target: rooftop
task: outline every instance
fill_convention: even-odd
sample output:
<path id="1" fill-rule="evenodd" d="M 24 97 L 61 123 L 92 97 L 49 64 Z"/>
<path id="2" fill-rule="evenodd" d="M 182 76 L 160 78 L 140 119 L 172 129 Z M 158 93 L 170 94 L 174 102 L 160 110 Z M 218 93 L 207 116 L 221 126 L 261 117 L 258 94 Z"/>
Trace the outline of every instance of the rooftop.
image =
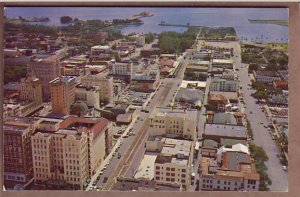
<path id="1" fill-rule="evenodd" d="M 228 137 L 247 138 L 246 129 L 245 127 L 241 126 L 229 125 L 211 124 L 206 124 L 205 127 L 204 135 L 210 135 L 217 136 Z"/>
<path id="2" fill-rule="evenodd" d="M 146 153 L 143 158 L 135 175 L 134 178 L 145 178 L 149 180 L 153 180 L 154 178 L 154 166 L 157 155 L 153 154 Z"/>
<path id="3" fill-rule="evenodd" d="M 274 71 L 260 70 L 254 70 L 255 75 L 265 76 L 274 77 L 278 77 L 278 74 Z"/>
<path id="4" fill-rule="evenodd" d="M 99 45 L 91 47 L 91 49 L 102 50 L 109 50 L 111 47 L 107 45 Z"/>
<path id="5" fill-rule="evenodd" d="M 225 152 L 223 155 L 223 162 L 222 169 L 225 170 L 236 171 L 240 171 L 240 165 L 241 163 L 246 164 L 251 164 L 251 159 L 249 155 L 245 153 L 237 152 Z"/>
<path id="6" fill-rule="evenodd" d="M 154 118 L 156 116 L 165 116 L 180 117 L 188 119 L 196 120 L 197 116 L 197 110 L 191 110 L 193 109 L 186 110 L 178 109 L 174 109 L 166 107 L 167 108 L 161 107 L 157 107 L 154 112 L 150 116 L 150 118 Z"/>
<path id="7" fill-rule="evenodd" d="M 213 59 L 212 62 L 212 64 L 233 64 L 233 61 L 228 59 Z"/>
<path id="8" fill-rule="evenodd" d="M 237 125 L 237 123 L 236 119 L 234 115 L 230 113 L 215 113 L 213 117 L 213 123 L 216 124 L 224 124 Z"/>
<path id="9" fill-rule="evenodd" d="M 72 82 L 76 80 L 74 79 L 77 77 L 71 76 L 61 76 L 59 77 L 58 77 L 55 79 L 49 82 L 49 83 L 53 84 L 57 84 L 57 85 L 62 83 L 67 84 Z"/>

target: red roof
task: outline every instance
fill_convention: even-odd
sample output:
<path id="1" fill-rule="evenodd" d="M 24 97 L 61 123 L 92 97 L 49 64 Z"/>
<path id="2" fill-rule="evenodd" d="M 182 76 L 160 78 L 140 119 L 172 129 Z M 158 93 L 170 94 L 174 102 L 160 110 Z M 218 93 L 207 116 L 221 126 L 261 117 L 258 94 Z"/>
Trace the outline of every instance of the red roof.
<path id="1" fill-rule="evenodd" d="M 78 127 L 83 126 L 86 128 L 82 130 L 85 132 L 87 132 L 89 131 L 94 133 L 94 138 L 95 138 L 101 133 L 105 130 L 109 122 L 107 119 L 103 118 L 88 118 L 69 116 L 71 117 L 69 117 L 60 123 L 60 129 L 64 129 L 72 127 Z"/>
<path id="2" fill-rule="evenodd" d="M 166 66 L 164 66 L 164 67 L 160 69 L 160 72 L 164 73 L 165 72 L 169 73 L 168 72 L 170 71 L 170 67 Z"/>
<path id="3" fill-rule="evenodd" d="M 173 67 L 173 65 L 175 61 L 172 59 L 164 58 L 160 61 L 161 65 L 165 66 L 172 67 Z"/>
<path id="4" fill-rule="evenodd" d="M 274 87 L 279 87 L 284 88 L 288 87 L 288 83 L 284 81 L 280 81 L 278 80 L 273 82 Z"/>

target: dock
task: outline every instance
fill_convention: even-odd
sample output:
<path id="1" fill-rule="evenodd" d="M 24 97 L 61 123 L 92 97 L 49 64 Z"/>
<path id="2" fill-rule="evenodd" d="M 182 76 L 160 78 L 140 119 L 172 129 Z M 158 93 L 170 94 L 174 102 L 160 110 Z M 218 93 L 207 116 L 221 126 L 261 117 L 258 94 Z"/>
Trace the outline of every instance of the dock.
<path id="1" fill-rule="evenodd" d="M 167 26 L 182 27 L 188 27 L 186 28 L 193 27 L 202 27 L 204 26 L 196 25 L 191 25 L 190 23 L 182 24 L 177 24 L 165 23 L 164 21 L 160 21 L 162 22 L 157 25 L 163 26 Z"/>

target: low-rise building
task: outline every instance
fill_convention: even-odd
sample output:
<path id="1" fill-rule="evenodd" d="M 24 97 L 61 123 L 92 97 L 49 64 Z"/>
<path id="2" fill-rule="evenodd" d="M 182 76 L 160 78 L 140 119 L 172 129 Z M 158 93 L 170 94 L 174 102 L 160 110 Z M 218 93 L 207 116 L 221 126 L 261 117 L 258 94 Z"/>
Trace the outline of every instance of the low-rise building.
<path id="1" fill-rule="evenodd" d="M 197 110 L 184 110 L 165 108 L 156 108 L 154 112 L 150 115 L 150 129 L 149 127 L 150 136 L 164 135 L 167 136 L 175 136 L 187 139 L 192 139 L 192 140 L 196 139 L 197 136 L 196 127 L 197 120 L 196 115 Z"/>
<path id="2" fill-rule="evenodd" d="M 166 138 L 163 146 L 156 158 L 154 166 L 155 174 L 155 181 L 158 183 L 165 183 L 169 184 L 172 183 L 181 184 L 187 191 L 190 185 L 191 179 L 191 166 L 193 159 L 193 152 L 194 148 L 192 142 L 184 140 L 179 140 L 168 138 Z"/>
<path id="3" fill-rule="evenodd" d="M 113 58 L 114 56 L 114 54 L 110 46 L 105 46 L 97 45 L 99 46 L 95 46 L 91 47 L 91 57 L 90 57 L 92 61 L 103 60 L 109 60 Z"/>
<path id="4" fill-rule="evenodd" d="M 233 69 L 233 61 L 229 59 L 213 59 L 212 61 L 212 65 L 213 67 L 222 68 Z"/>
<path id="5" fill-rule="evenodd" d="M 223 111 L 225 110 L 225 106 L 228 102 L 226 98 L 221 94 L 209 94 L 208 99 L 208 104 L 207 108 L 208 110 L 217 111 Z"/>
<path id="6" fill-rule="evenodd" d="M 112 67 L 111 74 L 116 75 L 127 76 L 131 76 L 132 69 L 132 65 L 131 63 L 127 63 L 113 62 L 111 66 Z"/>
<path id="7" fill-rule="evenodd" d="M 216 158 L 202 157 L 199 170 L 200 174 L 200 178 L 199 185 L 200 190 L 217 191 L 258 191 L 259 187 L 260 178 L 258 173 L 257 173 L 255 165 L 252 160 L 249 154 L 238 150 L 234 150 L 230 151 L 226 151 L 222 153 L 221 159 L 219 162 Z"/>
<path id="8" fill-rule="evenodd" d="M 133 178 L 117 177 L 117 180 L 113 190 L 120 191 L 166 191 L 182 191 L 183 189 L 181 185 L 181 184 L 172 183 L 166 184 L 168 183 L 158 183 L 155 181 L 150 181 L 146 179 L 140 178 L 137 179 Z"/>
<path id="9" fill-rule="evenodd" d="M 210 91 L 214 91 L 235 92 L 237 91 L 238 83 L 236 80 L 229 79 L 217 77 L 213 77 L 211 81 L 210 87 Z"/>
<path id="10" fill-rule="evenodd" d="M 207 123 L 214 124 L 218 124 L 235 125 L 243 125 L 243 114 L 241 113 L 226 113 L 220 112 L 208 111 L 207 114 Z"/>
<path id="11" fill-rule="evenodd" d="M 243 140 L 247 140 L 247 132 L 245 127 L 244 126 L 230 125 L 212 124 L 207 124 L 209 123 L 205 124 L 205 130 L 204 128 L 203 138 L 215 140 L 215 141 L 220 142 L 221 138 L 234 139 Z"/>
<path id="12" fill-rule="evenodd" d="M 275 72 L 277 71 L 272 71 L 258 70 L 254 70 L 253 72 L 254 78 L 255 76 L 256 81 L 267 83 L 274 83 L 272 82 L 277 81 L 281 79 L 277 73 Z"/>

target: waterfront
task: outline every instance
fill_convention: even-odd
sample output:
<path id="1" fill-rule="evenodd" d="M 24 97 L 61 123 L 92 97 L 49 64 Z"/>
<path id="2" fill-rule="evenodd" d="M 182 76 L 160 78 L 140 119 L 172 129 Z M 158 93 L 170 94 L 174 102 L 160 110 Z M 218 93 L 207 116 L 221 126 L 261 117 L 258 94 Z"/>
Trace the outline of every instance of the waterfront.
<path id="1" fill-rule="evenodd" d="M 92 19 L 110 20 L 116 18 L 123 18 L 130 17 L 143 11 L 146 11 L 154 14 L 154 16 L 142 18 L 145 24 L 138 26 L 129 26 L 122 29 L 123 34 L 128 34 L 133 32 L 140 33 L 146 33 L 148 32 L 159 33 L 163 31 L 172 31 L 183 32 L 188 28 L 184 27 L 164 26 L 157 25 L 162 21 L 168 23 L 174 23 L 185 24 L 189 22 L 193 25 L 200 25 L 214 27 L 220 26 L 229 27 L 231 26 L 235 28 L 239 37 L 247 38 L 249 40 L 262 40 L 266 42 L 287 42 L 288 38 L 288 27 L 281 26 L 274 24 L 252 24 L 247 20 L 250 18 L 266 18 L 276 20 L 288 20 L 288 9 L 284 8 L 210 8 L 127 8 L 129 7 L 121 8 L 91 8 L 87 7 L 83 8 L 55 8 L 47 7 L 38 8 L 24 7 L 22 8 L 7 8 L 5 11 L 5 16 L 10 17 L 16 17 L 20 16 L 25 17 L 49 17 L 51 21 L 39 23 L 37 24 L 53 25 L 57 26 L 60 25 L 60 17 L 66 15 L 83 20 Z"/>

